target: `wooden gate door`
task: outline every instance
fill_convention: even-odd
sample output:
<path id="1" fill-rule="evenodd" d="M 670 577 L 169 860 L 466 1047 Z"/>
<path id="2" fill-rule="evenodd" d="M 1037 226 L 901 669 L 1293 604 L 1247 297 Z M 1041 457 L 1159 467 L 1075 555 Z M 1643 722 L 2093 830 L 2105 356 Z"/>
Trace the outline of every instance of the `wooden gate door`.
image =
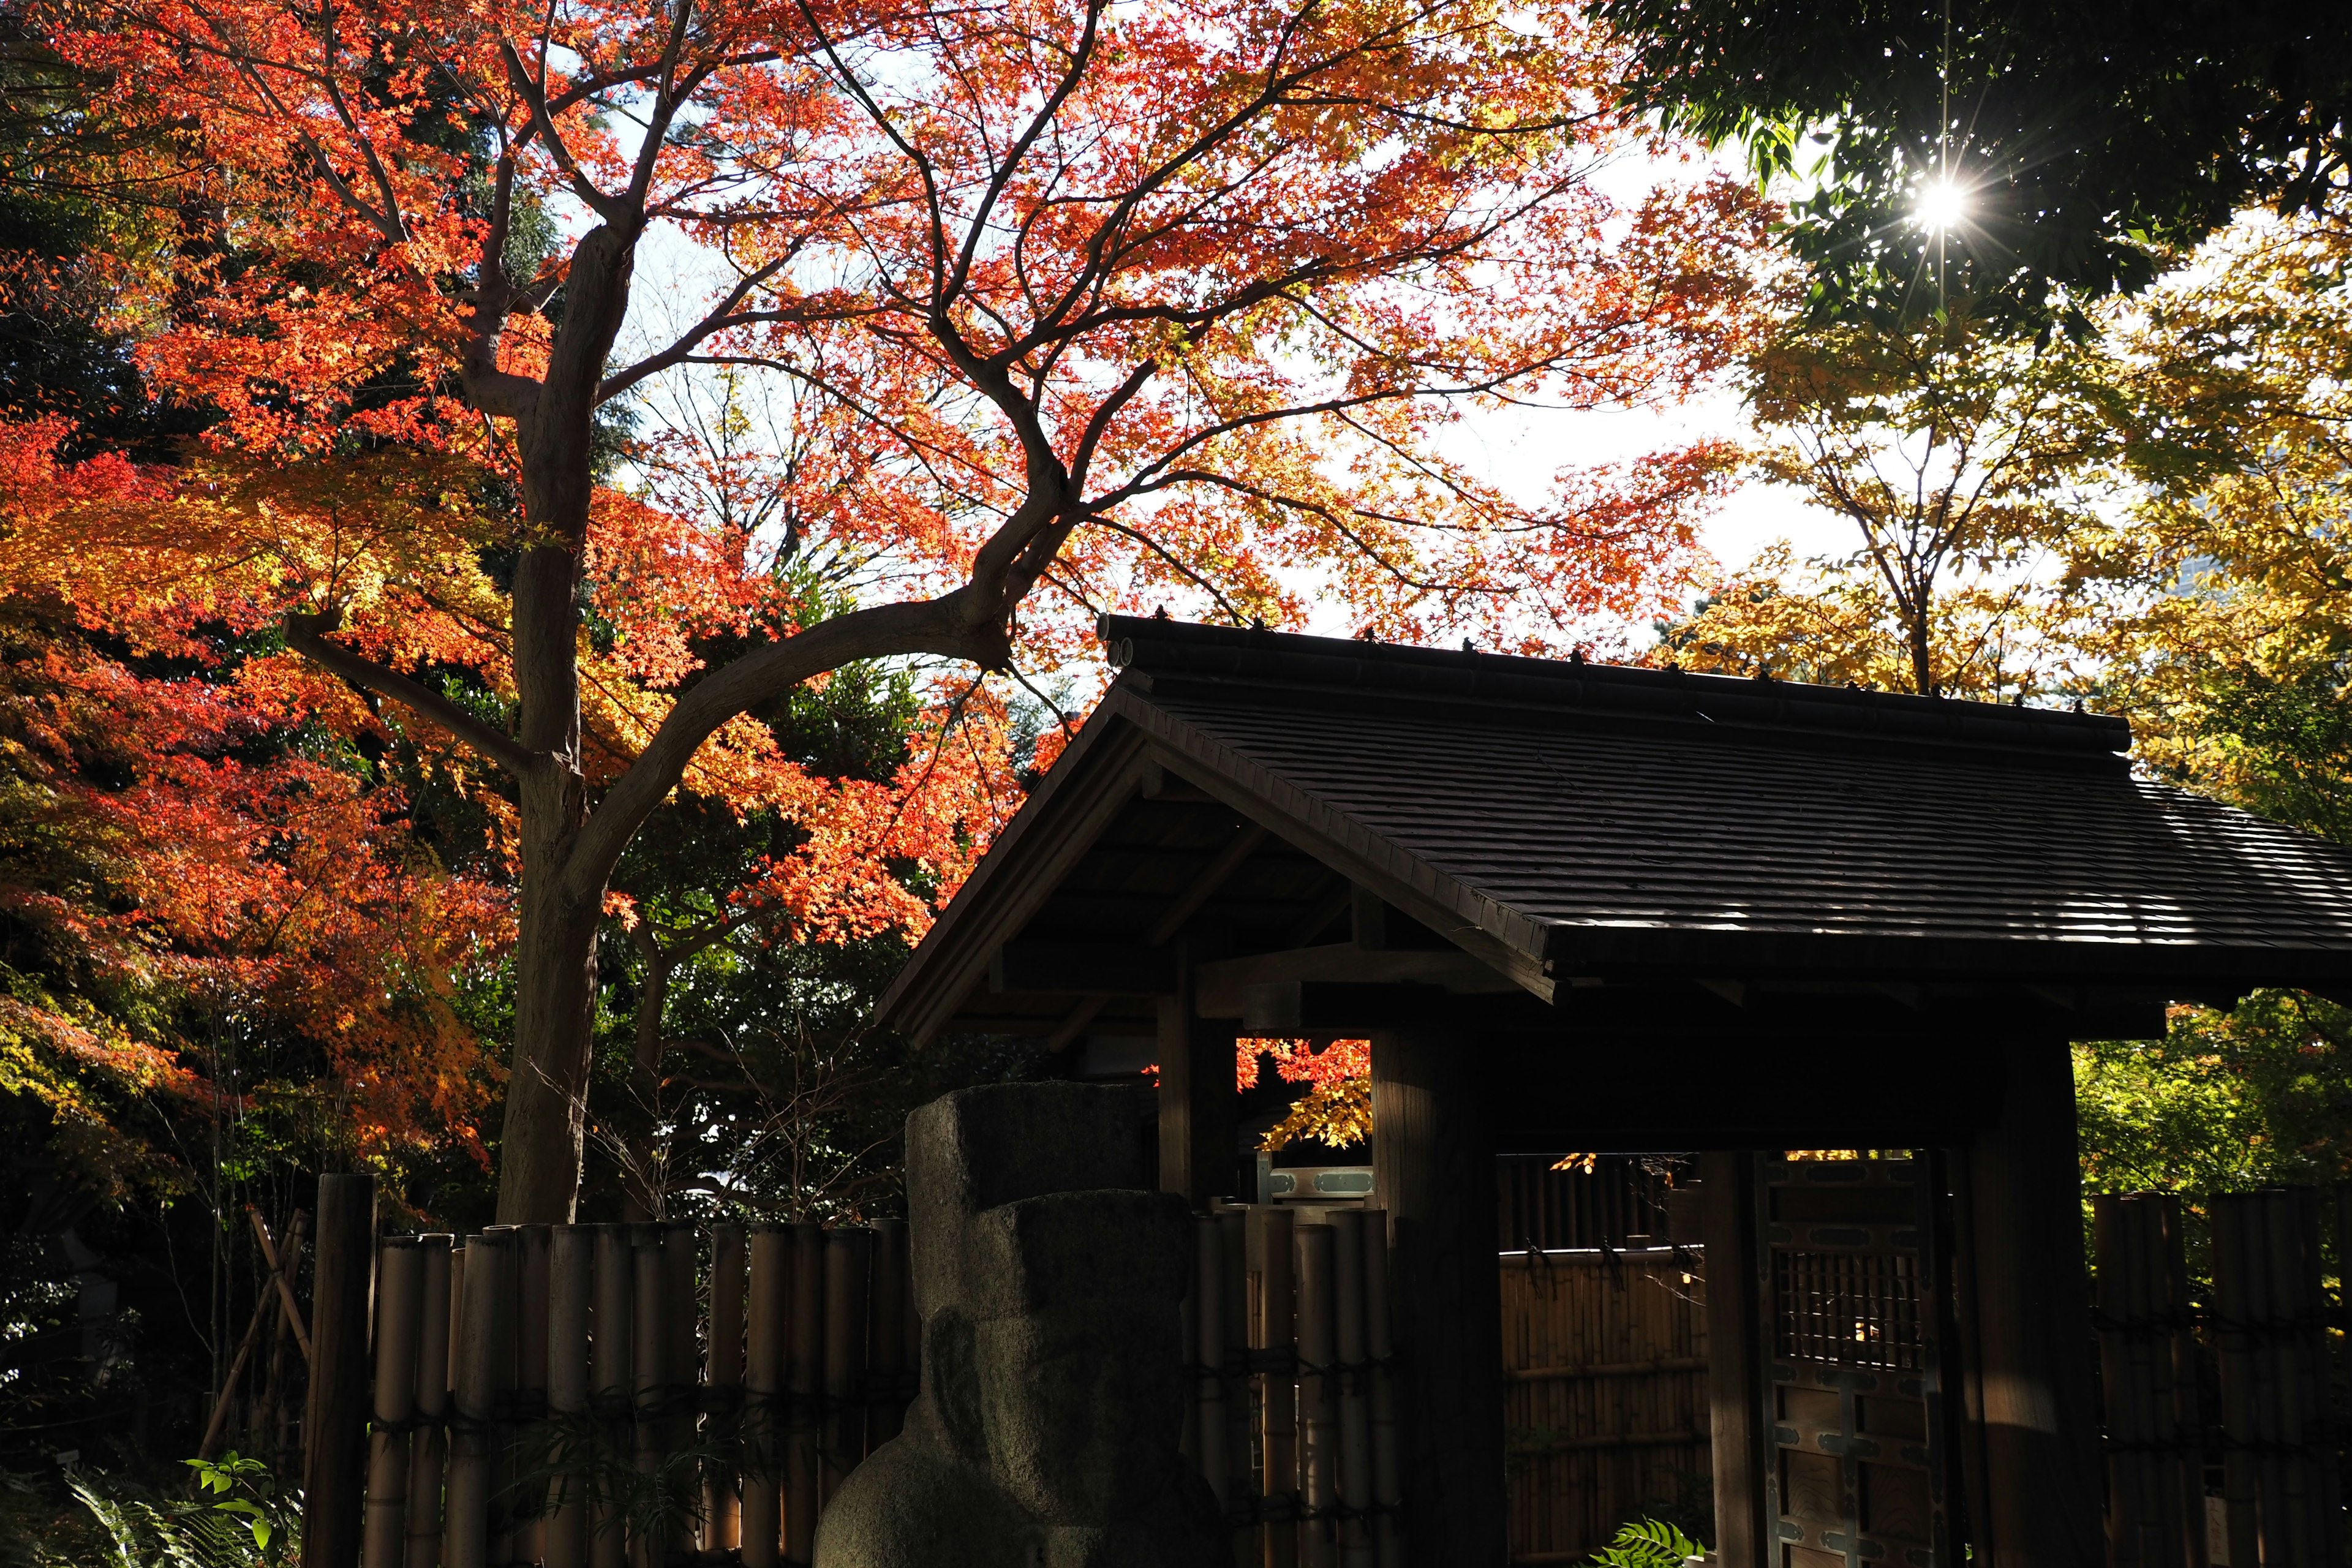
<path id="1" fill-rule="evenodd" d="M 1775 1568 L 1864 1568 L 1864 1564 L 1956 1568 L 1949 1516 L 1938 1258 L 1934 1247 L 1936 1193 L 1927 1161 L 1903 1159 L 1782 1159 L 1763 1158 L 1756 1188 L 1763 1245 L 1759 1253 L 1763 1397 L 1768 1424 L 1767 1509 L 1777 1529 Z"/>

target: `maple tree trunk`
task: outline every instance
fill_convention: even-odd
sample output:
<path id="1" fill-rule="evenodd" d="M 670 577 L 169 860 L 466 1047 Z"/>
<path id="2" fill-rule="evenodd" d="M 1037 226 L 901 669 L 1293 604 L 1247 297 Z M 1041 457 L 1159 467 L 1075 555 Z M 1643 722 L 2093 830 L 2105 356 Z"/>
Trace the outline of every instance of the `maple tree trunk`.
<path id="1" fill-rule="evenodd" d="M 525 845 L 518 939 L 514 1037 L 499 1164 L 499 1223 L 568 1223 L 572 1217 L 583 1151 L 586 1073 L 595 989 L 601 907 L 594 901 L 583 907 L 566 896 L 561 871 L 578 825 L 576 804 L 583 791 L 576 773 L 527 783 L 522 792 Z M 535 795 L 558 797 L 532 807 Z"/>

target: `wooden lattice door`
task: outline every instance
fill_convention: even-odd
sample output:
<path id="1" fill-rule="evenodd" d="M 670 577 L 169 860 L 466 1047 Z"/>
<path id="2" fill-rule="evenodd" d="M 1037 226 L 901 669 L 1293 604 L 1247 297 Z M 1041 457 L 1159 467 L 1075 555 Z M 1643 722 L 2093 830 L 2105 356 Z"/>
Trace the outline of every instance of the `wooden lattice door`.
<path id="1" fill-rule="evenodd" d="M 1774 1568 L 1950 1568 L 1958 1563 L 1947 1500 L 1943 1352 L 1935 1195 L 1927 1162 L 1905 1159 L 1825 1160 L 1765 1158 L 1756 1187 L 1764 1246 L 1759 1249 L 1763 1403 L 1768 1431 L 1767 1509 L 1775 1528 Z"/>

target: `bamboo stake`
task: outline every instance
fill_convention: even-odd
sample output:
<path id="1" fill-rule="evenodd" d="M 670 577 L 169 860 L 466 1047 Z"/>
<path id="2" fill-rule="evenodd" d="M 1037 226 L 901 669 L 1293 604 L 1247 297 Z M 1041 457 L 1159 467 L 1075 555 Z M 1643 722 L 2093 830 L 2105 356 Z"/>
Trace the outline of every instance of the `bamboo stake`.
<path id="1" fill-rule="evenodd" d="M 447 1447 L 446 1418 L 449 1406 L 451 1331 L 453 1307 L 451 1237 L 443 1233 L 417 1237 L 420 1258 L 420 1313 L 414 1402 L 417 1425 L 413 1442 L 405 1540 L 405 1568 L 440 1568 L 443 1510 L 442 1490 Z"/>
<path id="2" fill-rule="evenodd" d="M 1248 1268 L 1248 1206 L 1235 1205 L 1217 1212 L 1224 1301 L 1223 1330 L 1225 1345 L 1244 1353 L 1254 1342 L 1252 1328 L 1254 1285 Z M 1234 1371 L 1236 1357 L 1230 1355 L 1219 1379 L 1225 1401 L 1230 1500 L 1255 1500 L 1263 1494 L 1253 1461 L 1255 1421 L 1252 1378 Z M 1237 1568 L 1255 1568 L 1262 1552 L 1256 1530 L 1236 1530 L 1233 1538 Z"/>
<path id="3" fill-rule="evenodd" d="M 787 1331 L 790 1422 L 786 1450 L 784 1531 L 787 1560 L 800 1568 L 811 1563 L 819 1499 L 819 1409 L 823 1371 L 825 1238 L 823 1228 L 814 1223 L 793 1225 L 792 1300 Z"/>
<path id="4" fill-rule="evenodd" d="M 1359 1211 L 1335 1210 L 1328 1218 L 1333 1233 L 1334 1350 L 1342 1370 L 1339 1382 L 1338 1497 L 1345 1511 L 1339 1532 L 1340 1568 L 1373 1568 L 1371 1538 L 1365 1514 L 1372 1500 L 1370 1426 L 1369 1423 L 1363 1215 Z"/>
<path id="5" fill-rule="evenodd" d="M 519 1369 L 517 1341 L 522 1245 L 520 1226 L 500 1225 L 486 1227 L 486 1234 L 499 1237 L 505 1245 L 488 1259 L 496 1269 L 497 1282 L 492 1294 L 495 1314 L 489 1341 L 490 1421 L 488 1442 L 490 1485 L 486 1558 L 494 1568 L 505 1568 L 513 1562 L 516 1546 L 518 1467 L 513 1406 Z"/>
<path id="6" fill-rule="evenodd" d="M 782 1518 L 779 1469 L 782 1450 L 778 1401 L 784 1392 L 784 1312 L 790 1298 L 790 1237 L 771 1226 L 754 1230 L 750 1240 L 750 1281 L 747 1319 L 744 1472 L 740 1552 L 743 1568 L 778 1568 Z"/>
<path id="7" fill-rule="evenodd" d="M 824 1460 L 823 1500 L 828 1503 L 842 1480 L 864 1458 L 863 1383 L 866 1370 L 871 1233 L 862 1227 L 840 1227 L 828 1232 L 825 1249 L 824 1356 L 825 1430 L 823 1449 Z"/>
<path id="8" fill-rule="evenodd" d="M 511 1476 L 509 1510 L 513 1521 L 513 1541 L 509 1561 L 519 1568 L 529 1568 L 543 1560 L 547 1484 L 545 1472 L 551 1451 L 544 1417 L 547 1410 L 551 1226 L 534 1224 L 517 1226 L 513 1398 L 510 1405 L 516 1419 L 506 1436 Z"/>
<path id="9" fill-rule="evenodd" d="M 902 1384 L 908 1363 L 905 1330 L 908 1280 L 908 1227 L 904 1219 L 884 1219 L 875 1222 L 870 1298 L 870 1341 L 867 1358 L 867 1452 L 898 1435 L 908 1397 Z"/>
<path id="10" fill-rule="evenodd" d="M 711 1226 L 711 1256 L 706 1384 L 710 1396 L 706 1428 L 713 1458 L 705 1479 L 703 1550 L 708 1553 L 737 1551 L 740 1528 L 740 1441 L 745 1343 L 745 1233 L 740 1225 L 723 1224 Z"/>
<path id="11" fill-rule="evenodd" d="M 256 1235 L 264 1261 L 284 1310 L 286 1322 L 290 1328 L 306 1363 L 312 1359 L 311 1342 L 295 1293 L 291 1268 L 281 1268 L 268 1228 L 256 1205 L 247 1205 L 247 1213 Z"/>
<path id="12" fill-rule="evenodd" d="M 553 1226 L 549 1237 L 546 1275 L 545 1387 L 549 1421 L 548 1458 L 553 1469 L 541 1542 L 545 1568 L 586 1568 L 588 1513 L 585 1492 L 586 1476 L 579 1462 L 590 1416 L 589 1345 L 594 1231 L 586 1226 Z"/>
<path id="13" fill-rule="evenodd" d="M 1297 1352 L 1294 1214 L 1279 1205 L 1265 1205 L 1251 1211 L 1259 1229 L 1253 1249 L 1260 1272 L 1260 1321 L 1255 1348 L 1268 1352 L 1267 1361 L 1277 1368 L 1292 1363 Z M 1299 1478 L 1294 1370 L 1269 1370 L 1260 1374 L 1261 1428 L 1265 1469 L 1265 1496 L 1278 1512 L 1286 1509 L 1294 1519 L 1297 1509 Z M 1294 1522 L 1283 1519 L 1264 1528 L 1265 1568 L 1291 1568 L 1297 1560 L 1298 1530 Z"/>
<path id="14" fill-rule="evenodd" d="M 594 1226 L 593 1273 L 593 1302 L 591 1382 L 595 1442 L 591 1459 L 589 1561 L 592 1568 L 623 1568 L 627 1552 L 626 1518 L 616 1480 L 622 1464 L 633 1461 L 634 1332 L 633 1324 L 635 1265 L 630 1226 L 606 1224 Z"/>
<path id="15" fill-rule="evenodd" d="M 696 1406 L 700 1373 L 697 1288 L 698 1237 L 693 1224 L 673 1220 L 663 1225 L 663 1274 L 668 1316 L 662 1393 L 661 1444 L 666 1457 L 691 1452 L 696 1439 Z M 664 1550 L 673 1555 L 691 1553 L 700 1506 L 699 1466 L 681 1469 L 673 1458 L 667 1464 L 662 1493 L 665 1524 L 663 1533 Z"/>
<path id="16" fill-rule="evenodd" d="M 491 1426 L 497 1373 L 497 1342 L 506 1278 L 507 1236 L 490 1231 L 469 1237 L 465 1249 L 461 1311 L 455 1338 L 456 1372 L 452 1381 L 453 1408 L 443 1553 L 446 1568 L 485 1568 L 488 1559 L 492 1479 Z"/>
<path id="17" fill-rule="evenodd" d="M 248 1327 L 230 1363 L 197 1450 L 199 1458 L 210 1458 L 226 1426 L 237 1382 L 265 1325 L 282 1317 L 283 1307 L 274 1291 L 266 1289 L 258 1294 Z M 305 1215 L 299 1210 L 289 1222 L 288 1248 L 284 1259 L 284 1272 L 289 1272 L 299 1265 L 301 1232 Z"/>
<path id="18" fill-rule="evenodd" d="M 1230 1505 L 1231 1482 L 1223 1369 L 1225 1358 L 1223 1254 L 1219 1220 L 1211 1215 L 1194 1218 L 1193 1335 L 1191 1347 L 1195 1363 L 1193 1386 L 1199 1466 L 1223 1511 Z"/>
<path id="19" fill-rule="evenodd" d="M 1407 1561 L 1400 1515 L 1402 1505 L 1402 1468 L 1396 1419 L 1394 1380 L 1390 1363 L 1394 1352 L 1391 1313 L 1390 1242 L 1386 1215 L 1382 1209 L 1368 1207 L 1362 1211 L 1367 1352 L 1371 1365 L 1369 1400 L 1375 1516 L 1372 1533 L 1377 1568 L 1403 1568 Z"/>
<path id="20" fill-rule="evenodd" d="M 634 1460 L 639 1491 L 629 1524 L 631 1563 L 637 1568 L 656 1568 L 667 1544 L 660 1539 L 664 1512 L 659 1500 L 663 1452 L 661 1415 L 667 1368 L 669 1293 L 663 1266 L 661 1227 L 651 1223 L 630 1226 L 633 1260 L 633 1405 L 635 1418 Z"/>
<path id="21" fill-rule="evenodd" d="M 1333 1568 L 1337 1556 L 1332 1514 L 1337 1500 L 1338 1438 L 1331 1369 L 1335 1361 L 1334 1236 L 1328 1225 L 1309 1224 L 1295 1226 L 1296 1329 L 1298 1359 L 1297 1409 L 1301 1488 L 1306 1511 L 1298 1531 L 1299 1558 L 1306 1568 Z"/>
<path id="22" fill-rule="evenodd" d="M 411 1417 L 415 1414 L 423 1283 L 422 1251 L 414 1237 L 391 1237 L 380 1244 L 377 1278 L 373 1414 L 362 1542 L 363 1568 L 402 1568 L 404 1559 Z"/>

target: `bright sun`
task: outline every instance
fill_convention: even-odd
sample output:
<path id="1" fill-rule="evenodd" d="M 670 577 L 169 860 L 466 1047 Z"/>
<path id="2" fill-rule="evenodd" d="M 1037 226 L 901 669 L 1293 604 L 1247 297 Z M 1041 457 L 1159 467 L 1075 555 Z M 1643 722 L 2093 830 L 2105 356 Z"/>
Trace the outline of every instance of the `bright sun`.
<path id="1" fill-rule="evenodd" d="M 1951 179 L 1935 180 L 1922 189 L 1915 207 L 1915 219 L 1922 227 L 1934 232 L 1945 232 L 1958 226 L 1966 218 L 1969 205 L 1967 192 Z"/>

